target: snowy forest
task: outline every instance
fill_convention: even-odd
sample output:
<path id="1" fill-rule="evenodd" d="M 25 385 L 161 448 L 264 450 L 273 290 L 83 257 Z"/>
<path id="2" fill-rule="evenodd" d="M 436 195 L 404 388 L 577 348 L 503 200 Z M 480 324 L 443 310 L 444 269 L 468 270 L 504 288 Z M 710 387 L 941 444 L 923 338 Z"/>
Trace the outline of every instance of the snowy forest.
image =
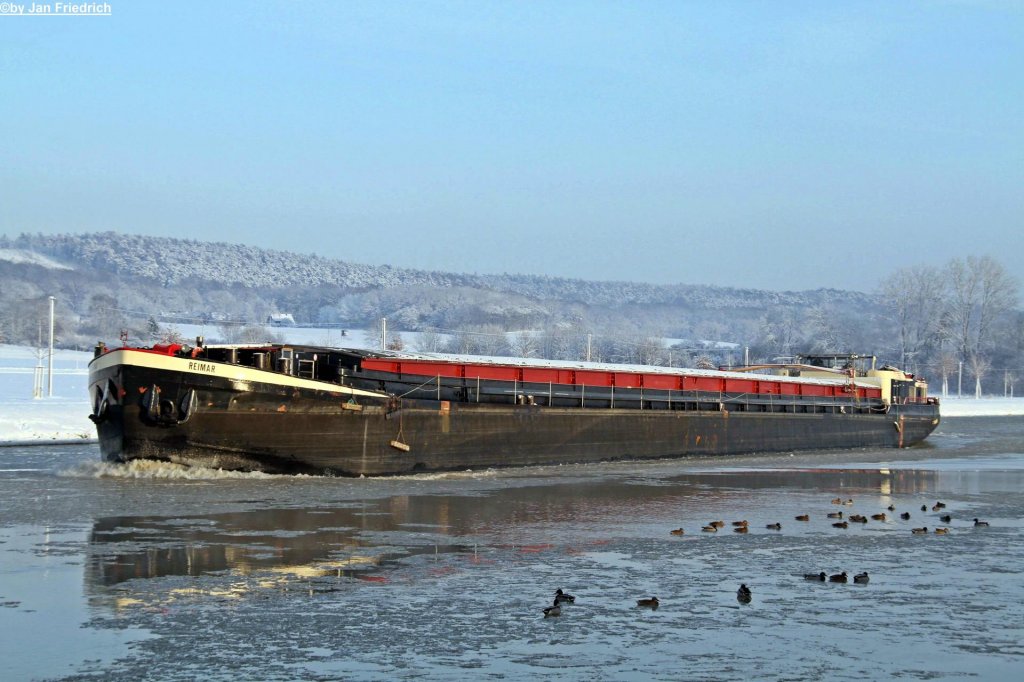
<path id="1" fill-rule="evenodd" d="M 424 351 L 576 359 L 660 365 L 714 367 L 769 361 L 804 353 L 852 352 L 870 355 L 928 377 L 938 392 L 943 383 L 963 381 L 963 391 L 1004 394 L 1024 371 L 1024 314 L 1019 308 L 1019 284 L 990 256 L 969 256 L 939 265 L 914 265 L 892 273 L 868 293 L 830 289 L 779 292 L 686 284 L 660 285 L 510 274 L 490 275 L 439 272 L 357 264 L 314 255 L 268 250 L 252 246 L 110 233 L 0 236 L 0 343 L 37 345 L 48 326 L 48 296 L 56 297 L 58 347 L 88 348 L 98 340 L 116 341 L 124 329 L 133 343 L 152 343 L 175 333 L 175 324 L 203 323 L 219 331 L 209 342 L 273 341 L 272 315 L 290 315 L 297 325 L 338 329 L 376 329 L 386 317 L 390 348 Z"/>

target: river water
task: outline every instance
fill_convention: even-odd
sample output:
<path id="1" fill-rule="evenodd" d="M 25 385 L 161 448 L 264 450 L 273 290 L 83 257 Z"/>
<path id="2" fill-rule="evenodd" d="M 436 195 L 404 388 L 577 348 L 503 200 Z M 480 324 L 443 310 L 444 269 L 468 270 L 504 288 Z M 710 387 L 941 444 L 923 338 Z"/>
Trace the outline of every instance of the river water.
<path id="1" fill-rule="evenodd" d="M 95 445 L 0 449 L 0 673 L 3 679 L 261 679 L 525 679 L 547 674 L 561 679 L 854 680 L 892 678 L 1017 680 L 1024 667 L 1024 418 L 948 418 L 925 445 L 905 450 L 858 450 L 735 458 L 620 463 L 362 479 L 244 475 L 152 464 L 102 465 Z M 868 585 L 806 582 L 803 573 L 869 572 Z M 879 514 L 892 504 L 887 520 L 834 529 L 829 513 Z M 543 618 L 557 587 L 577 596 L 558 618 Z M 636 608 L 637 598 L 659 596 L 658 610 Z M 735 592 L 742 582 L 753 589 L 750 603 L 739 603 Z M 729 521 L 749 520 L 749 533 L 733 533 Z M 700 532 L 713 519 L 727 522 L 717 534 Z M 975 516 L 989 521 L 990 528 L 974 528 Z M 933 535 L 935 525 L 951 528 L 948 535 Z"/>

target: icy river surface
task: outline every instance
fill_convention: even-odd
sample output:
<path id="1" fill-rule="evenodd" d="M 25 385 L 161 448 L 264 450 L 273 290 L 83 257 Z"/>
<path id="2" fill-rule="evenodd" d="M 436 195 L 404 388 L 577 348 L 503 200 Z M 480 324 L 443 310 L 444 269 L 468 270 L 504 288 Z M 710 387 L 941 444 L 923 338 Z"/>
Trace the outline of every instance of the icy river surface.
<path id="1" fill-rule="evenodd" d="M 523 679 L 543 676 L 574 680 L 732 680 L 1017 679 L 1024 668 L 1024 418 L 1020 417 L 947 418 L 925 445 L 907 450 L 857 450 L 765 456 L 620 463 L 361 479 L 244 475 L 147 463 L 128 466 L 102 464 L 96 445 L 0 448 L 0 675 L 5 680 L 50 679 L 184 680 Z M 870 575 L 868 584 L 813 582 L 803 576 L 820 572 Z M 543 617 L 557 587 L 577 596 L 557 617 Z M 836 528 L 839 513 L 865 515 L 869 521 Z M 658 596 L 659 609 L 637 608 L 637 599 Z M 741 582 L 753 590 L 749 604 L 736 599 Z M 748 533 L 735 533 L 731 521 L 748 520 Z M 715 519 L 726 523 L 714 534 L 701 529 Z"/>

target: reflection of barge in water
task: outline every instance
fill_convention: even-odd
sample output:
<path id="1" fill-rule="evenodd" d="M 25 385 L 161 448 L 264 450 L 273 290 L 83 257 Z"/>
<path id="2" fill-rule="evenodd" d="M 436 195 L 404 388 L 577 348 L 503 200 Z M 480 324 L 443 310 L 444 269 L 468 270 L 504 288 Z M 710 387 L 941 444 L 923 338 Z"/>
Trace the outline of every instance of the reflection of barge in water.
<path id="1" fill-rule="evenodd" d="M 103 457 L 116 462 L 144 458 L 223 468 L 279 472 L 298 471 L 361 475 L 645 458 L 860 447 L 904 447 L 924 440 L 939 422 L 938 402 L 927 397 L 927 384 L 895 368 L 874 369 L 874 359 L 847 355 L 807 358 L 805 362 L 721 371 L 382 352 L 285 345 L 200 345 L 194 348 L 177 344 L 140 348 L 99 349 L 90 366 L 90 389 Z"/>
<path id="2" fill-rule="evenodd" d="M 651 486 L 637 486 L 631 476 L 624 479 L 593 478 L 568 480 L 561 476 L 538 485 L 507 487 L 498 482 L 486 486 L 486 503 L 481 503 L 480 489 L 469 495 L 438 494 L 444 485 L 416 494 L 303 507 L 242 509 L 194 516 L 117 516 L 96 519 L 91 529 L 85 578 L 93 596 L 105 595 L 104 589 L 137 579 L 220 574 L 230 577 L 252 576 L 256 582 L 237 583 L 244 588 L 335 578 L 381 582 L 396 579 L 395 571 L 431 571 L 430 566 L 407 560 L 442 555 L 464 558 L 473 563 L 493 559 L 496 552 L 506 552 L 505 557 L 551 549 L 563 553 L 608 543 L 622 529 L 612 530 L 621 519 L 636 517 L 639 505 L 657 517 L 677 519 L 681 507 L 689 519 L 692 505 L 712 516 L 730 509 L 768 521 L 779 517 L 761 507 L 765 499 L 780 500 L 790 493 L 817 495 L 824 505 L 836 494 L 892 501 L 915 510 L 923 500 L 934 498 L 939 475 L 934 471 L 909 469 L 884 473 L 876 469 L 780 469 L 745 471 L 722 470 L 674 475 Z M 538 518 L 546 524 L 586 523 L 582 530 L 548 544 L 552 539 L 545 531 L 535 532 Z M 828 529 L 832 521 L 821 512 L 819 522 Z M 146 589 L 129 588 L 127 594 L 146 595 Z M 263 504 L 255 500 L 229 504 Z"/>

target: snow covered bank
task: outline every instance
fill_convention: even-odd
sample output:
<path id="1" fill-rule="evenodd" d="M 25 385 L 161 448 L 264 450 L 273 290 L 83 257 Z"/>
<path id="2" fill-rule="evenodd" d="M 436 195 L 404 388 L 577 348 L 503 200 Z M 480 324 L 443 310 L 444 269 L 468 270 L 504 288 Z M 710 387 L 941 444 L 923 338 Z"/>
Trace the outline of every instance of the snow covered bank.
<path id="1" fill-rule="evenodd" d="M 56 351 L 54 359 L 53 397 L 32 399 L 33 369 L 38 363 L 35 349 L 25 347 L 0 345 L 0 444 L 71 442 L 93 441 L 96 437 L 95 427 L 87 417 L 91 411 L 87 391 L 87 366 L 92 357 L 90 352 L 68 351 Z M 941 413 L 944 418 L 976 416 L 1024 416 L 1024 398 L 950 398 L 942 399 Z"/>
<path id="2" fill-rule="evenodd" d="M 89 419 L 90 407 L 87 394 L 87 365 L 93 354 L 87 352 L 59 350 L 54 352 L 53 396 L 33 399 L 34 369 L 39 363 L 35 349 L 27 347 L 0 345 L 0 444 L 60 442 L 78 442 L 96 440 L 95 427 Z M 43 394 L 47 394 L 46 361 L 43 361 Z"/>
<path id="3" fill-rule="evenodd" d="M 96 441 L 96 429 L 88 418 L 90 407 L 87 399 L 83 398 L 55 398 L 11 400 L 0 398 L 0 445 L 66 442 L 85 442 Z"/>
<path id="4" fill-rule="evenodd" d="M 998 397 L 966 398 L 947 397 L 941 398 L 940 413 L 943 418 L 950 417 L 985 416 L 1019 416 L 1024 415 L 1024 398 L 1019 397 L 1009 398 Z"/>

